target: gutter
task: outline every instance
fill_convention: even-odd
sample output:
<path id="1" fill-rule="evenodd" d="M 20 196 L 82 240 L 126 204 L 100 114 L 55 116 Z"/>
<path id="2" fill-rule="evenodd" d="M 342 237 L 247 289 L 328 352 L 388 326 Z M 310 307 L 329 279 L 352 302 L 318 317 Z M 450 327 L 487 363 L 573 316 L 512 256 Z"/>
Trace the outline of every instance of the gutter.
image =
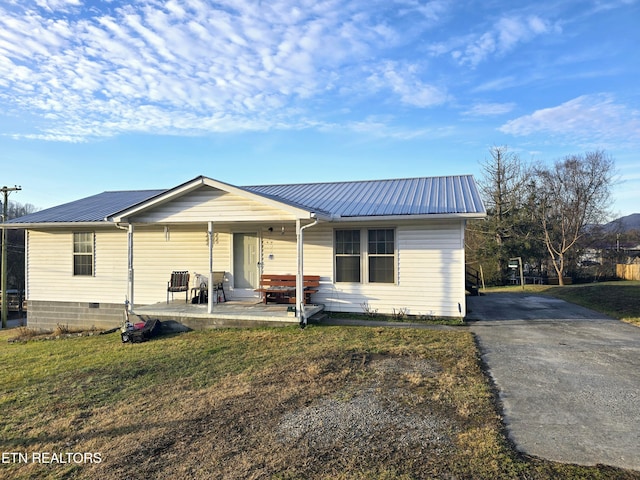
<path id="1" fill-rule="evenodd" d="M 97 221 L 83 221 L 79 222 L 45 222 L 13 223 L 7 222 L 7 229 L 24 229 L 39 230 L 55 228 L 75 228 L 73 227 L 82 228 L 103 228 L 101 227 L 110 228 L 113 226 L 113 222 Z"/>

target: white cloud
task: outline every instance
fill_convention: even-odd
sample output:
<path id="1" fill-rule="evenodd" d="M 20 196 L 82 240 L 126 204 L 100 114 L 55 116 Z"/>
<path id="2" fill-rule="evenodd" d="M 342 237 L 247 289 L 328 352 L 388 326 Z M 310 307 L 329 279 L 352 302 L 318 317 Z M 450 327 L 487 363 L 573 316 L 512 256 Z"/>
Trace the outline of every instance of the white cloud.
<path id="1" fill-rule="evenodd" d="M 417 13 L 423 16 L 428 21 L 436 23 L 449 11 L 452 3 L 450 0 L 435 0 L 424 2 L 420 0 L 396 0 L 396 2 L 403 13 L 411 15 Z"/>
<path id="2" fill-rule="evenodd" d="M 36 5 L 40 7 L 48 10 L 52 12 L 55 11 L 68 11 L 67 7 L 77 7 L 81 5 L 81 0 L 35 0 Z"/>
<path id="3" fill-rule="evenodd" d="M 493 79 L 485 81 L 470 90 L 474 93 L 490 91 L 497 91 L 515 87 L 522 83 L 522 80 L 512 75 L 504 77 L 500 77 Z"/>
<path id="4" fill-rule="evenodd" d="M 638 2 L 638 0 L 596 0 L 590 6 L 591 10 L 590 13 L 595 14 L 599 13 L 603 11 L 607 11 L 619 8 L 623 8 L 627 6 L 632 5 Z"/>
<path id="5" fill-rule="evenodd" d="M 455 8 L 468 15 L 469 9 L 449 0 L 274 0 L 265 3 L 252 0 L 139 0 L 135 2 L 64 0 L 8 0 L 0 4 L 0 110 L 7 116 L 36 119 L 28 133 L 43 138 L 80 139 L 132 132 L 201 134 L 206 132 L 306 128 L 347 118 L 338 110 L 345 106 L 355 117 L 380 105 L 377 114 L 399 105 L 409 118 L 416 109 L 432 108 L 450 102 L 456 87 L 463 85 L 472 91 L 503 90 L 524 83 L 515 68 L 496 71 L 503 77 L 492 81 L 468 70 L 496 57 L 503 56 L 558 30 L 554 22 L 529 8 L 489 18 L 494 8 L 481 9 L 462 23 L 480 22 L 486 27 L 461 35 L 453 26 Z M 507 114 L 514 106 L 509 103 L 488 103 L 471 106 L 464 115 L 483 116 Z M 437 62 L 433 57 L 451 55 L 456 62 Z M 502 129 L 521 131 L 517 119 Z"/>
<path id="6" fill-rule="evenodd" d="M 352 122 L 346 125 L 347 129 L 354 132 L 362 133 L 379 138 L 386 138 L 398 140 L 411 140 L 421 138 L 438 139 L 452 136 L 455 132 L 455 128 L 449 125 L 443 125 L 436 127 L 412 128 L 394 127 L 390 127 L 391 118 L 379 117 L 372 116 L 357 122 Z M 327 129 L 338 130 L 336 129 L 344 130 L 344 127 L 334 125 Z"/>
<path id="7" fill-rule="evenodd" d="M 400 16 L 391 5 L 360 0 L 345 2 L 338 0 L 277 0 L 257 4 L 248 0 L 223 0 L 214 4 L 198 0 L 142 1 L 122 6 L 109 2 L 86 7 L 78 0 L 38 0 L 25 6 L 17 2 L 11 9 L 0 6 L 0 103 L 39 116 L 41 131 L 29 135 L 45 138 L 74 139 L 86 136 L 110 136 L 129 131 L 192 132 L 304 127 L 308 123 L 300 115 L 302 101 L 331 92 L 337 95 L 345 74 L 357 84 L 371 74 L 369 59 L 397 46 L 402 34 L 389 19 Z M 426 107 L 443 102 L 443 93 L 408 68 L 396 68 L 380 73 L 379 84 L 407 106 Z M 426 4 L 402 5 L 434 21 L 445 4 L 439 0 Z"/>
<path id="8" fill-rule="evenodd" d="M 498 129 L 505 133 L 517 136 L 527 136 L 537 134 L 543 134 L 558 137 L 567 137 L 573 140 L 596 145 L 608 142 L 622 142 L 628 144 L 640 142 L 640 111 L 629 108 L 623 104 L 616 103 L 612 95 L 606 94 L 583 95 L 557 106 L 538 110 L 529 115 L 524 116 L 511 120 Z"/>
<path id="9" fill-rule="evenodd" d="M 444 103 L 447 99 L 447 94 L 445 90 L 441 88 L 421 81 L 417 66 L 411 64 L 405 65 L 401 65 L 396 62 L 389 61 L 379 65 L 368 79 L 368 83 L 372 86 L 373 89 L 388 90 L 395 92 L 403 104 L 424 108 Z"/>
<path id="10" fill-rule="evenodd" d="M 450 52 L 452 58 L 462 65 L 469 66 L 473 68 L 495 55 L 503 55 L 515 49 L 518 44 L 529 42 L 538 36 L 559 31 L 559 27 L 537 15 L 521 16 L 504 16 L 498 19 L 490 30 L 480 34 L 462 37 L 450 40 L 448 44 L 437 44 L 430 51 L 437 55 Z"/>
<path id="11" fill-rule="evenodd" d="M 469 109 L 462 114 L 470 116 L 493 116 L 502 115 L 511 112 L 515 107 L 515 103 L 479 103 L 474 105 Z"/>

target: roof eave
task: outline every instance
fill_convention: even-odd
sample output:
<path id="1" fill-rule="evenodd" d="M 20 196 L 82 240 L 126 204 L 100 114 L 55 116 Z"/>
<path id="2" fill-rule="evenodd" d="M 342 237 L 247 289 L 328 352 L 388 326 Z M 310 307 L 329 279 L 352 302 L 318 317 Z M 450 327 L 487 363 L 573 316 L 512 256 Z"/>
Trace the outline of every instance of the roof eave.
<path id="1" fill-rule="evenodd" d="M 114 223 L 109 221 L 91 221 L 81 222 L 75 221 L 77 222 L 41 222 L 19 223 L 9 223 L 5 224 L 7 229 L 40 229 L 63 228 L 86 228 L 109 227 L 114 227 Z"/>

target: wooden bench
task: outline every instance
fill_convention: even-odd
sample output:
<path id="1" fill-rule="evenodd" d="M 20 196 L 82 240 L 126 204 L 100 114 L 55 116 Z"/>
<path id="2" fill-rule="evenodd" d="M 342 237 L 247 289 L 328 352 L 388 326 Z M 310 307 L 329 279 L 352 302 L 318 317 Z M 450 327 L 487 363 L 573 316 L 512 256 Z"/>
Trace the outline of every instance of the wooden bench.
<path id="1" fill-rule="evenodd" d="M 296 275 L 286 274 L 288 275 L 276 274 L 263 274 L 260 278 L 260 288 L 254 290 L 263 294 L 263 301 L 265 304 L 268 302 L 296 304 Z M 320 276 L 310 275 L 303 275 L 304 300 L 304 304 L 310 303 L 310 298 L 311 294 L 317 293 L 320 282 Z"/>
<path id="2" fill-rule="evenodd" d="M 173 300 L 173 294 L 176 292 L 185 292 L 186 302 L 188 304 L 189 294 L 189 280 L 190 276 L 188 271 L 172 271 L 170 279 L 167 285 L 167 303 L 169 303 L 169 293 L 171 293 Z"/>

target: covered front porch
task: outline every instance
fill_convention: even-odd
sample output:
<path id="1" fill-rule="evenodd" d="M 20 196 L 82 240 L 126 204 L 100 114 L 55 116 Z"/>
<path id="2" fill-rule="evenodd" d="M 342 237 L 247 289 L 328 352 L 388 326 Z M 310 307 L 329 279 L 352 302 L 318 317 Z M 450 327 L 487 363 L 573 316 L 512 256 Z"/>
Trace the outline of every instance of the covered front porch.
<path id="1" fill-rule="evenodd" d="M 139 314 L 141 305 L 155 304 L 157 312 L 166 314 L 169 307 L 157 304 L 163 283 L 171 276 L 171 293 L 188 291 L 202 285 L 206 294 L 206 305 L 184 305 L 171 312 L 174 317 L 195 319 L 204 318 L 212 325 L 212 320 L 302 323 L 313 313 L 301 306 L 305 298 L 305 280 L 303 263 L 304 230 L 318 224 L 324 216 L 312 211 L 213 180 L 200 177 L 111 216 L 108 219 L 127 232 L 128 267 L 126 296 L 131 313 Z M 293 299 L 293 311 L 282 305 L 253 306 L 247 302 L 257 303 L 262 287 L 263 274 L 283 274 L 295 276 L 295 282 L 288 298 Z M 217 304 L 214 278 L 221 273 L 229 304 Z M 183 280 L 173 285 L 174 273 Z"/>
<path id="2" fill-rule="evenodd" d="M 135 306 L 131 314 L 142 320 L 157 319 L 161 321 L 174 321 L 194 330 L 201 330 L 217 328 L 294 325 L 299 322 L 293 305 L 279 304 L 265 304 L 260 301 L 231 301 L 214 304 L 210 312 L 207 304 L 192 304 L 177 299 L 168 303 L 163 302 L 144 306 Z M 304 318 L 309 318 L 323 310 L 323 305 L 304 305 Z"/>

